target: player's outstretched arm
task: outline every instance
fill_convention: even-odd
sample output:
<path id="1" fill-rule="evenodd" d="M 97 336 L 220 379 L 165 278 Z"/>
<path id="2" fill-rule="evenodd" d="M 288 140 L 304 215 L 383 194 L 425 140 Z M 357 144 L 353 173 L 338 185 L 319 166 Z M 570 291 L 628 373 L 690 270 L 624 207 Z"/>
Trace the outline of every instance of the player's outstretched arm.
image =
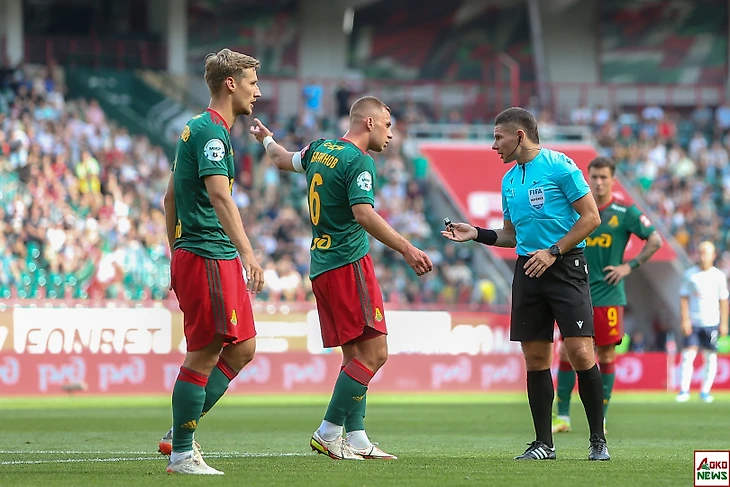
<path id="1" fill-rule="evenodd" d="M 164 197 L 163 203 L 165 215 L 166 229 L 170 251 L 170 257 L 173 254 L 176 231 L 176 211 L 174 185 L 174 172 L 170 177 L 166 193 Z"/>
<path id="2" fill-rule="evenodd" d="M 302 172 L 301 165 L 301 154 L 298 152 L 292 152 L 288 151 L 282 146 L 275 142 L 273 138 L 273 133 L 256 117 L 250 131 L 257 141 L 263 144 L 266 152 L 269 157 L 279 170 L 294 172 Z"/>
<path id="3" fill-rule="evenodd" d="M 230 193 L 229 180 L 226 176 L 218 175 L 205 176 L 205 184 L 212 205 L 224 231 L 240 254 L 247 275 L 249 291 L 261 292 L 264 284 L 263 271 L 256 259 L 250 242 L 245 232 L 239 211 Z"/>
<path id="4" fill-rule="evenodd" d="M 419 249 L 414 246 L 406 239 L 391 227 L 374 209 L 370 204 L 356 204 L 352 206 L 353 215 L 358 223 L 371 235 L 380 242 L 403 255 L 409 266 L 420 276 L 432 270 L 433 265 L 429 257 Z"/>

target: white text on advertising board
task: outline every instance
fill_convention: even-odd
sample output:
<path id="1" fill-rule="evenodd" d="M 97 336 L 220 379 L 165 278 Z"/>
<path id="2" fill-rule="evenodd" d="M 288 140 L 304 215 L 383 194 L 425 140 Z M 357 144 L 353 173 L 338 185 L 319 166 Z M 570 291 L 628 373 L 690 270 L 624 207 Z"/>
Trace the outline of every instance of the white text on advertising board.
<path id="1" fill-rule="evenodd" d="M 169 311 L 161 308 L 141 309 L 50 309 L 18 308 L 13 311 L 14 332 L 13 337 L 15 353 L 45 354 L 72 353 L 80 354 L 84 351 L 103 354 L 125 353 L 130 354 L 167 353 L 171 352 L 171 315 Z"/>

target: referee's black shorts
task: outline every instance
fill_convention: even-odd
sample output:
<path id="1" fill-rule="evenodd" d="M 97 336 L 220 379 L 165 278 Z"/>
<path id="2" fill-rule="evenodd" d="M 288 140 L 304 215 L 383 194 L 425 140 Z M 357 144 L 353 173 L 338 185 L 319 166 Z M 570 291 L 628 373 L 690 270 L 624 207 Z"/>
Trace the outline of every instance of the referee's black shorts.
<path id="1" fill-rule="evenodd" d="M 563 337 L 594 336 L 593 312 L 588 281 L 588 268 L 582 249 L 573 249 L 565 254 L 538 278 L 532 278 L 527 276 L 523 267 L 530 258 L 519 255 L 515 265 L 512 293 L 512 303 L 510 337 L 511 341 L 553 340 L 554 325 L 556 321 Z"/>

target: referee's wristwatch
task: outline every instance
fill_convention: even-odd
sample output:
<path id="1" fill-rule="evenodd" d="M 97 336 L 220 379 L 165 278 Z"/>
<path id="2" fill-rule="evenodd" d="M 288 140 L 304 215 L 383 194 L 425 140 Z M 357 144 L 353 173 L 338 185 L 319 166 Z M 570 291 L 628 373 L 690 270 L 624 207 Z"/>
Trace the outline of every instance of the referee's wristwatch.
<path id="1" fill-rule="evenodd" d="M 550 254 L 556 257 L 557 260 L 561 259 L 562 257 L 561 251 L 559 246 L 555 244 L 549 248 L 549 250 Z"/>

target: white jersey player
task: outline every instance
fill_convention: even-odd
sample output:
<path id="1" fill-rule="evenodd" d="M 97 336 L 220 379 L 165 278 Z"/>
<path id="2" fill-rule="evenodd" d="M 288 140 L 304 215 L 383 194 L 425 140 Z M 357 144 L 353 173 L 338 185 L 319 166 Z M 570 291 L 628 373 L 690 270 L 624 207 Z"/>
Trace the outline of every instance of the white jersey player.
<path id="1" fill-rule="evenodd" d="M 704 357 L 704 376 L 699 397 L 706 402 L 712 402 L 713 398 L 710 394 L 717 368 L 717 341 L 720 334 L 728 335 L 728 291 L 727 278 L 724 273 L 713 265 L 716 256 L 714 243 L 704 241 L 698 247 L 700 264 L 686 270 L 680 291 L 682 328 L 685 336 L 685 346 L 682 352 L 681 369 L 681 383 L 680 392 L 677 397 L 677 402 L 687 402 L 690 398 L 690 385 L 693 373 L 693 364 L 699 349 L 702 349 Z"/>

